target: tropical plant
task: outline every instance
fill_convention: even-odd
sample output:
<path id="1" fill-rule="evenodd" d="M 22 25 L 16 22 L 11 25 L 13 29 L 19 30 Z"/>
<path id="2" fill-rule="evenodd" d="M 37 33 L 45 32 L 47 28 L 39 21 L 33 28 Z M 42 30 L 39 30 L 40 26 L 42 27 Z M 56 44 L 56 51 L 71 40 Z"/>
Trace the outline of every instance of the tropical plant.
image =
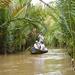
<path id="1" fill-rule="evenodd" d="M 31 0 L 0 0 L 0 49 L 1 47 L 0 53 L 7 53 L 5 52 L 11 53 L 20 51 L 25 50 L 26 42 L 28 37 L 27 35 L 31 32 L 34 27 L 36 28 L 39 33 L 40 31 L 44 33 L 45 35 L 45 39 L 46 45 L 53 47 L 57 47 L 62 46 L 60 47 L 66 46 L 68 50 L 68 53 L 73 57 L 74 57 L 75 49 L 75 26 L 74 28 L 75 20 L 75 1 L 73 0 L 56 0 L 55 2 L 55 6 L 52 6 L 54 5 L 50 3 L 50 4 L 45 3 L 43 0 L 39 0 L 43 3 L 44 3 L 45 7 L 43 9 L 39 4 L 38 6 L 34 6 L 31 4 Z"/>
<path id="2" fill-rule="evenodd" d="M 75 51 L 75 38 L 74 40 L 75 36 L 75 26 L 74 28 L 75 20 L 75 16 L 74 18 L 75 14 L 74 15 L 75 10 L 74 7 L 75 9 L 75 4 L 74 6 L 75 2 L 74 0 L 59 0 L 59 5 L 58 3 L 59 7 L 59 8 L 61 12 L 61 17 L 60 15 L 61 19 L 60 18 L 61 22 L 61 25 L 62 31 L 64 35 L 63 38 L 66 43 L 68 49 L 68 53 L 72 56 L 70 57 L 74 57 L 75 53 L 74 55 Z"/>
<path id="3" fill-rule="evenodd" d="M 35 7 L 30 4 L 31 0 L 16 0 L 16 4 L 12 4 L 14 3 L 14 0 L 13 0 L 9 6 L 10 7 L 5 8 L 5 12 L 8 11 L 6 12 L 10 12 L 9 13 L 5 15 L 4 16 L 5 19 L 8 14 L 8 18 L 7 18 L 5 21 L 2 17 L 0 18 L 4 20 L 3 24 L 2 22 L 1 25 L 1 29 L 4 28 L 5 28 L 4 32 L 6 33 L 4 37 L 6 39 L 4 40 L 5 39 L 1 40 L 4 41 L 4 47 L 1 47 L 6 49 L 3 49 L 3 52 L 6 53 L 6 52 L 11 53 L 19 51 L 22 51 L 23 50 L 22 47 L 25 46 L 26 40 L 28 38 L 27 35 L 31 32 L 33 27 L 34 27 L 40 31 L 40 30 L 42 31 L 44 31 L 46 28 L 44 23 L 43 22 L 44 18 L 43 17 L 44 14 L 42 9 L 41 7 L 39 11 L 38 7 Z M 2 7 L 1 5 L 1 9 L 4 9 L 3 5 Z M 10 8 L 14 5 L 15 8 Z M 0 14 L 3 15 L 3 14 L 4 13 Z M 42 27 L 42 30 L 41 29 Z"/>

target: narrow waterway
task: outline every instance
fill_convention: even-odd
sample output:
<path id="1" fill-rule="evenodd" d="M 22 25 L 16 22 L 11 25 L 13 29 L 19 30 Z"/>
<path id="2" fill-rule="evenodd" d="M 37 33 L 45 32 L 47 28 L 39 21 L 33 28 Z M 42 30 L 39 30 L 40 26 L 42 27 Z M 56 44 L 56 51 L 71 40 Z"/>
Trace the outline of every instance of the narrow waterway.
<path id="1" fill-rule="evenodd" d="M 25 53 L 10 55 L 2 56 L 1 54 L 0 59 L 0 75 L 75 75 L 75 73 L 72 69 L 71 65 L 70 58 L 64 51 L 63 49 L 50 49 L 48 53 L 42 54 L 33 55 L 29 53 L 30 52 Z"/>

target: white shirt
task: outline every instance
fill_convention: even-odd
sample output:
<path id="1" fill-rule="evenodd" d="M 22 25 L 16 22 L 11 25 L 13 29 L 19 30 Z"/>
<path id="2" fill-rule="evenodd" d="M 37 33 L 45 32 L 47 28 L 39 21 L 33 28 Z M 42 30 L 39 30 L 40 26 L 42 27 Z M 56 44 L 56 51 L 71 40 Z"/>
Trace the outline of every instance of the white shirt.
<path id="1" fill-rule="evenodd" d="M 40 48 L 40 44 L 39 43 L 35 43 L 34 46 L 35 49 L 39 49 Z"/>
<path id="2" fill-rule="evenodd" d="M 43 44 L 41 44 L 41 46 L 40 50 L 44 50 L 45 49 L 45 45 Z"/>
<path id="3" fill-rule="evenodd" d="M 39 37 L 39 42 L 43 41 L 42 42 L 45 40 L 44 39 L 43 35 L 39 34 L 38 39 Z"/>

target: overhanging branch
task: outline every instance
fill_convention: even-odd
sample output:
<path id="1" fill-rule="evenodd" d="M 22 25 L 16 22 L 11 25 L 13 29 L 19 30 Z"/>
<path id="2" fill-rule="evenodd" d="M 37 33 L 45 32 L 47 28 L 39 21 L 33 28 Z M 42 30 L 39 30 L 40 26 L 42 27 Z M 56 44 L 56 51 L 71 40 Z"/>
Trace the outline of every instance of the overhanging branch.
<path id="1" fill-rule="evenodd" d="M 44 4 L 50 8 L 50 7 L 51 6 L 42 0 L 38 0 L 40 1 Z"/>

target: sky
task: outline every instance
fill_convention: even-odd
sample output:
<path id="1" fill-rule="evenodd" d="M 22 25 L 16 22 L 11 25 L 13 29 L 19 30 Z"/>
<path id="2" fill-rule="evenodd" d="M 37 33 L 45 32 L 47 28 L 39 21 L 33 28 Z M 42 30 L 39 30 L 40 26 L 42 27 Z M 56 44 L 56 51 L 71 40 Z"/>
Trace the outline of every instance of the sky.
<path id="1" fill-rule="evenodd" d="M 31 4 L 32 3 L 34 5 L 39 4 L 41 2 L 38 0 L 32 0 Z M 52 1 L 56 1 L 54 0 L 42 0 L 47 3 L 48 3 Z"/>

